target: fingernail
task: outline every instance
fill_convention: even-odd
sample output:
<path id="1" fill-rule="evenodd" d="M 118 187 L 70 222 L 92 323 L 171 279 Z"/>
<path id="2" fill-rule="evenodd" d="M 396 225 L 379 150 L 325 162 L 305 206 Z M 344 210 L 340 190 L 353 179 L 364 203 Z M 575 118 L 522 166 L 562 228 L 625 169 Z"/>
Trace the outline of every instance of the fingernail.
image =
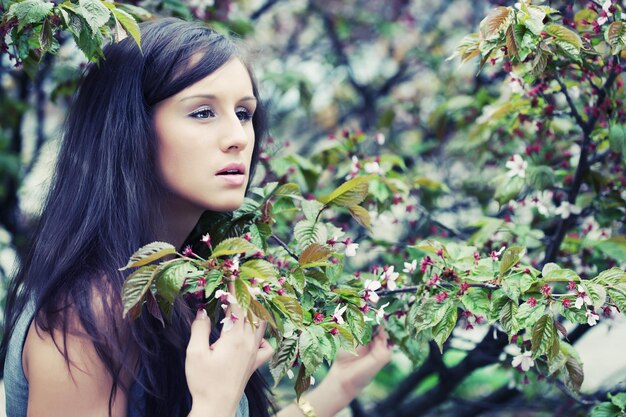
<path id="1" fill-rule="evenodd" d="M 198 310 L 196 315 L 196 319 L 202 320 L 206 320 L 207 318 L 207 314 L 205 310 L 206 309 L 202 309 Z"/>

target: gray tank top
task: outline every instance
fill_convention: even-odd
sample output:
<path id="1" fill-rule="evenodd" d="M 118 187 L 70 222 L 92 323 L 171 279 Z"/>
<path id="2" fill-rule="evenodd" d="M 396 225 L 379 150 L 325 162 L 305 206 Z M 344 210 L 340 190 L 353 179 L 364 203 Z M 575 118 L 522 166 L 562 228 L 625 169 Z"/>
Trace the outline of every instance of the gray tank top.
<path id="1" fill-rule="evenodd" d="M 6 417 L 27 417 L 28 393 L 28 382 L 24 374 L 22 363 L 22 354 L 25 341 L 30 325 L 34 317 L 35 303 L 29 302 L 21 314 L 14 329 L 8 344 L 8 348 L 4 366 L 4 376 L 6 407 Z M 143 391 L 140 384 L 134 383 L 131 387 L 128 400 L 128 410 L 127 417 L 143 417 L 144 415 L 140 405 L 142 404 Z M 249 410 L 247 397 L 244 394 L 239 404 L 235 417 L 249 417 Z"/>

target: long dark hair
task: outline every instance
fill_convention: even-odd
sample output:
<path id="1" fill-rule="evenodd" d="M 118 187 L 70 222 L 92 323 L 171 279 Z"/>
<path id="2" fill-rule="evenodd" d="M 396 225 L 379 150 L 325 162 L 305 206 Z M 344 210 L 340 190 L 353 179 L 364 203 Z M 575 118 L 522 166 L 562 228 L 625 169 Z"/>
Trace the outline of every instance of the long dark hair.
<path id="1" fill-rule="evenodd" d="M 30 248 L 9 290 L 4 335 L 0 352 L 0 367 L 4 364 L 7 344 L 18 316 L 30 299 L 36 303 L 36 324 L 45 331 L 59 330 L 64 340 L 54 340 L 60 348 L 68 334 L 78 328 L 92 341 L 100 358 L 113 378 L 110 400 L 111 407 L 117 387 L 129 393 L 129 387 L 122 384 L 122 375 L 130 373 L 145 391 L 144 415 L 183 416 L 189 412 L 190 402 L 184 370 L 185 350 L 194 313 L 182 303 L 176 306 L 171 322 L 165 328 L 149 314 L 143 314 L 136 321 L 122 320 L 120 292 L 125 275 L 117 270 L 138 247 L 155 240 L 155 229 L 159 223 L 158 201 L 162 188 L 156 174 L 156 143 L 152 116 L 155 105 L 210 74 L 234 57 L 246 62 L 239 44 L 201 24 L 172 19 L 163 19 L 141 24 L 141 51 L 131 38 L 108 46 L 104 50 L 105 60 L 89 66 L 79 88 L 69 115 L 52 185 Z M 246 388 L 252 416 L 268 416 L 269 397 L 261 377 L 255 374 Z M 258 159 L 259 148 L 266 131 L 265 112 L 260 98 L 253 119 L 255 140 L 250 179 Z M 257 85 L 253 78 L 254 95 L 258 98 Z"/>

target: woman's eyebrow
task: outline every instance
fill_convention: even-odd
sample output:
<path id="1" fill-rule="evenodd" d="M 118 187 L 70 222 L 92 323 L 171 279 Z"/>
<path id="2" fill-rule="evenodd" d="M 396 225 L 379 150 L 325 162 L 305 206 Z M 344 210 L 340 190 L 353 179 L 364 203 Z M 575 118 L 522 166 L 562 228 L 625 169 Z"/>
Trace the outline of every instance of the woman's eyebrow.
<path id="1" fill-rule="evenodd" d="M 183 98 L 182 97 L 180 101 L 185 101 L 187 100 L 200 98 L 207 99 L 214 99 L 218 98 L 214 95 L 210 94 L 195 94 L 197 95 L 188 96 Z M 257 98 L 253 96 L 245 96 L 238 100 L 239 101 L 257 101 Z"/>

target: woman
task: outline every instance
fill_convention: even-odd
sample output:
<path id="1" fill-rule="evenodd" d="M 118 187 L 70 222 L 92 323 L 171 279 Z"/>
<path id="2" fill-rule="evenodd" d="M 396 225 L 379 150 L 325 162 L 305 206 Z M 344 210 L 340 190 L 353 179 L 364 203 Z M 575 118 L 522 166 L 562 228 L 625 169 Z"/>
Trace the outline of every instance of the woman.
<path id="1" fill-rule="evenodd" d="M 269 416 L 269 394 L 256 369 L 273 355 L 271 347 L 263 339 L 263 325 L 255 329 L 241 320 L 229 331 L 220 335 L 202 310 L 196 314 L 180 302 L 166 328 L 147 313 L 132 321 L 122 319 L 121 288 L 125 276 L 117 270 L 139 246 L 159 239 L 181 246 L 203 211 L 227 212 L 240 206 L 258 159 L 259 148 L 265 132 L 265 113 L 252 75 L 235 43 L 199 24 L 167 19 L 142 24 L 141 50 L 129 39 L 107 46 L 103 62 L 90 66 L 81 84 L 67 122 L 53 182 L 32 246 L 10 290 L 3 347 L 8 417 L 37 416 L 247 416 Z M 280 410 L 280 416 L 300 416 L 313 410 L 320 417 L 331 416 L 348 404 L 391 357 L 384 332 L 357 356 L 340 356 L 323 382 L 309 394 L 307 402 Z"/>

